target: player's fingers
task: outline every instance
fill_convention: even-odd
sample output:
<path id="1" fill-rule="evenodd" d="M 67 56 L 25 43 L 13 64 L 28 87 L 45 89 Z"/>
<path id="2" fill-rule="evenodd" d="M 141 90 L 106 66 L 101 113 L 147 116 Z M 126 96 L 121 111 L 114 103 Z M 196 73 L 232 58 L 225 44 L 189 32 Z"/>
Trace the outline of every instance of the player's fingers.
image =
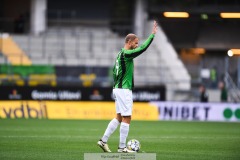
<path id="1" fill-rule="evenodd" d="M 156 26 L 158 25 L 156 21 L 155 20 L 154 27 L 158 27 Z"/>

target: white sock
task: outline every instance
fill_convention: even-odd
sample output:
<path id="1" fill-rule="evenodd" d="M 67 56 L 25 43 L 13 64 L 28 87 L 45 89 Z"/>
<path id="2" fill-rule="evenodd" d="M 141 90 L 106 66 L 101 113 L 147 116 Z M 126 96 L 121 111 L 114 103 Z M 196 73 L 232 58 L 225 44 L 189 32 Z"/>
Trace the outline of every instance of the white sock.
<path id="1" fill-rule="evenodd" d="M 122 122 L 120 126 L 120 139 L 119 148 L 125 148 L 126 146 L 126 140 L 128 135 L 129 129 L 129 124 L 124 122 Z"/>
<path id="2" fill-rule="evenodd" d="M 103 143 L 104 142 L 107 142 L 109 137 L 110 137 L 110 136 L 117 128 L 120 123 L 119 122 L 115 117 L 114 119 L 112 119 L 109 123 L 107 128 L 102 138 Z"/>

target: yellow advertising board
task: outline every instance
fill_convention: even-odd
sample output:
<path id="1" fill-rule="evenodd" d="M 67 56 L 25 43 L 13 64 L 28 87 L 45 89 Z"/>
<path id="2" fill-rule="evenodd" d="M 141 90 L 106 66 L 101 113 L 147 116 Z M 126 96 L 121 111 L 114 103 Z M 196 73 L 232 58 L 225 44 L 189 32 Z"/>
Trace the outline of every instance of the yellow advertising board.
<path id="1" fill-rule="evenodd" d="M 103 120 L 112 119 L 116 115 L 114 102 L 95 102 L 83 101 L 79 102 L 73 101 L 0 101 L 0 118 L 33 118 L 64 119 L 96 119 Z M 146 102 L 135 102 L 133 107 L 133 111 L 132 120 L 158 120 L 158 111 L 157 107 L 150 104 Z"/>
<path id="2" fill-rule="evenodd" d="M 0 118 L 47 118 L 47 109 L 43 102 L 35 101 L 0 101 Z"/>

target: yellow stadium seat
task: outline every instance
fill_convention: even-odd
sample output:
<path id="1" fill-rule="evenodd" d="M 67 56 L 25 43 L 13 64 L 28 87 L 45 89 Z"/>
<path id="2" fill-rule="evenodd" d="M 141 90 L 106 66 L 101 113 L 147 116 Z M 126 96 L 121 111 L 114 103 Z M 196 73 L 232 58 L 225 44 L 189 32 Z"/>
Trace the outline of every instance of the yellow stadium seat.
<path id="1" fill-rule="evenodd" d="M 14 41 L 10 36 L 8 36 L 6 37 L 0 38 L 1 39 L 2 47 L 0 47 L 0 52 L 2 52 L 7 58 L 10 63 L 14 65 L 31 65 L 32 63 L 28 56 L 24 53 L 24 52 Z"/>
<path id="2" fill-rule="evenodd" d="M 30 75 L 29 76 L 28 85 L 31 86 L 43 85 L 47 85 L 56 86 L 57 84 L 56 79 L 56 75 L 54 74 L 32 74 Z"/>
<path id="3" fill-rule="evenodd" d="M 85 87 L 89 87 L 93 85 L 93 81 L 96 79 L 96 75 L 94 74 L 81 74 L 79 77 L 82 82 L 83 80 L 83 86 Z"/>
<path id="4" fill-rule="evenodd" d="M 0 74 L 0 79 L 1 85 L 3 81 L 6 80 L 10 83 L 16 84 L 16 85 L 20 86 L 24 86 L 25 82 L 24 81 L 20 75 L 13 74 L 13 75 L 4 74 Z"/>

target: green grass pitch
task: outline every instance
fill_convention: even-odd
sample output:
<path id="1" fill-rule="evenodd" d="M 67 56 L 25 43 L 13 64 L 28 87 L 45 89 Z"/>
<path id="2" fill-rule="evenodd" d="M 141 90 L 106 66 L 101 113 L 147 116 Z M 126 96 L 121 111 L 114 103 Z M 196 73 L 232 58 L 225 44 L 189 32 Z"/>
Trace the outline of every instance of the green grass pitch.
<path id="1" fill-rule="evenodd" d="M 10 160 L 14 159 L 21 160 L 83 160 L 84 153 L 101 153 L 102 151 L 96 144 L 100 137 L 102 136 L 109 121 L 83 120 L 50 120 L 0 119 L 0 160 Z M 171 159 L 178 160 L 182 159 L 185 160 L 207 159 L 211 160 L 218 159 L 229 160 L 233 159 L 240 160 L 240 123 L 200 122 L 147 121 L 132 121 L 128 138 L 128 140 L 134 138 L 140 141 L 142 146 L 141 151 L 148 153 L 156 153 L 159 160 Z M 117 149 L 119 138 L 119 128 L 110 138 L 108 143 L 112 151 L 116 151 Z"/>

